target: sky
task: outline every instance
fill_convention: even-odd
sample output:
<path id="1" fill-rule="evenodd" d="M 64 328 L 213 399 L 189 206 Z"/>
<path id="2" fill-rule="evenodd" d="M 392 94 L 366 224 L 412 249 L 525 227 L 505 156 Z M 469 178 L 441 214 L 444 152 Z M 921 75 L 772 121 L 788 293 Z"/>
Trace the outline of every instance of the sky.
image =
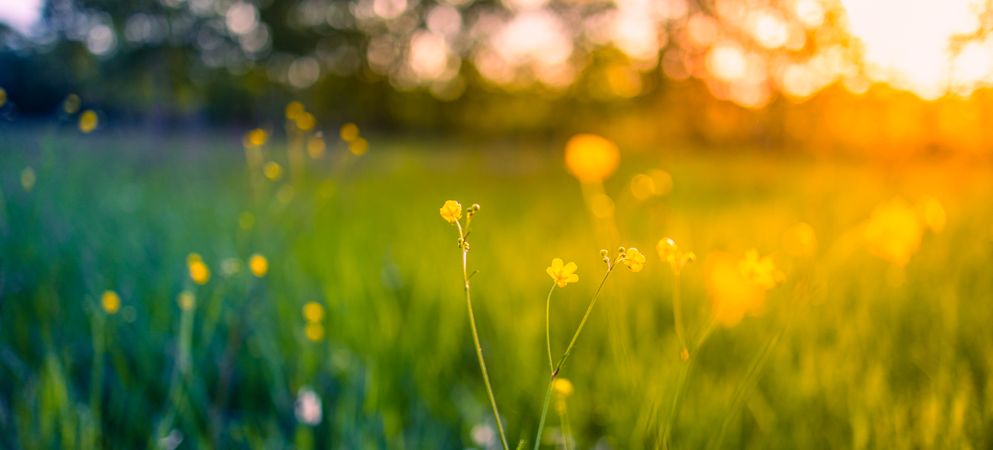
<path id="1" fill-rule="evenodd" d="M 21 33 L 26 34 L 28 33 L 32 25 L 36 23 L 40 17 L 43 4 L 43 0 L 0 0 L 0 22 L 4 23 Z"/>

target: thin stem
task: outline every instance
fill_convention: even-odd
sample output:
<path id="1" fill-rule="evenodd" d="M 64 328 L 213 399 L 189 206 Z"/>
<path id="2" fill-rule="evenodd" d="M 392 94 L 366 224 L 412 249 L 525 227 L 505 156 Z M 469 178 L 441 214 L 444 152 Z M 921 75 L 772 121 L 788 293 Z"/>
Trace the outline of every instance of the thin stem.
<path id="1" fill-rule="evenodd" d="M 545 322 L 546 346 L 547 352 L 550 371 L 554 371 L 554 363 L 552 355 L 550 339 L 550 301 L 552 293 L 556 287 L 556 283 L 553 281 L 551 288 L 548 293 L 546 300 L 546 324 Z"/>
<path id="2" fill-rule="evenodd" d="M 681 349 L 680 358 L 687 361 L 689 357 L 689 352 L 686 341 L 682 316 L 680 280 L 680 272 L 677 270 L 673 270 L 674 280 L 673 307 L 676 333 Z"/>
<path id="3" fill-rule="evenodd" d="M 535 450 L 539 449 L 543 430 L 551 398 L 553 383 L 570 355 L 577 341 L 587 322 L 595 304 L 610 274 L 616 266 L 612 264 L 608 268 L 603 277 L 594 295 L 589 303 L 582 319 L 563 355 L 552 371 L 547 387 L 534 446 Z"/>
<path id="4" fill-rule="evenodd" d="M 501 441 L 502 446 L 504 450 L 509 450 L 505 432 L 496 402 L 483 355 L 476 323 L 474 311 L 471 299 L 469 278 L 467 268 L 467 255 L 468 251 L 463 242 L 462 253 L 462 268 L 464 280 L 464 290 L 466 299 L 471 331 L 475 350 L 481 371 L 484 383 L 497 426 Z M 463 229 L 460 223 L 456 220 L 460 235 L 460 239 L 464 239 Z"/>

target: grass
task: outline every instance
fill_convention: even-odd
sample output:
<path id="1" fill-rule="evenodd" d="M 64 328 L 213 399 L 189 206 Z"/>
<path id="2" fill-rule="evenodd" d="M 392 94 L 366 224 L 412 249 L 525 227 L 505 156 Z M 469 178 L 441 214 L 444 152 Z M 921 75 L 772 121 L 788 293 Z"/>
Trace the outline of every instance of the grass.
<path id="1" fill-rule="evenodd" d="M 581 188 L 563 169 L 558 141 L 517 148 L 478 148 L 457 142 L 374 137 L 369 152 L 338 171 L 325 160 L 309 161 L 305 179 L 266 182 L 253 198 L 238 136 L 152 137 L 110 129 L 86 137 L 68 131 L 4 130 L 0 137 L 0 448 L 145 448 L 179 443 L 179 448 L 466 448 L 488 433 L 491 446 L 499 445 L 466 320 L 461 255 L 451 226 L 438 217 L 438 207 L 450 197 L 483 206 L 473 223 L 470 271 L 479 338 L 510 443 L 534 440 L 548 379 L 544 299 L 550 282 L 544 269 L 555 256 L 578 263 L 580 282 L 556 290 L 551 300 L 551 346 L 561 352 L 577 327 L 603 269 L 599 249 L 636 246 L 649 256 L 644 271 L 611 276 L 562 375 L 576 387 L 568 402 L 568 429 L 578 447 L 649 448 L 668 443 L 674 448 L 990 448 L 993 442 L 993 342 L 989 338 L 993 290 L 993 189 L 989 165 L 950 160 L 877 164 L 763 155 L 759 153 L 719 154 L 672 148 L 631 148 L 604 190 L 614 198 L 619 242 L 603 242 L 585 208 Z M 712 314 L 706 286 L 710 266 L 719 251 L 739 255 L 752 248 L 774 256 L 786 279 L 770 292 L 763 312 L 732 327 L 716 326 L 687 364 L 673 326 L 673 273 L 651 250 L 666 235 L 699 257 L 680 272 L 683 325 L 690 346 L 705 333 Z M 905 268 L 872 255 L 861 231 L 876 206 L 898 196 L 913 202 L 930 195 L 942 201 L 948 220 L 942 231 L 928 232 Z M 673 175 L 671 194 L 637 202 L 626 188 L 632 176 L 658 167 Z M 816 230 L 817 252 L 807 259 L 783 251 L 783 233 L 801 220 Z M 321 396 L 324 417 L 315 427 L 299 423 L 293 411 L 297 392 L 307 385 Z M 221 275 L 221 260 L 266 255 L 267 276 Z M 318 343 L 307 340 L 301 308 L 310 300 L 325 305 L 324 336 Z M 198 251 L 212 271 L 210 282 L 200 287 L 189 282 L 185 258 Z M 558 444 L 566 415 L 550 414 L 541 440 L 548 449 Z M 120 294 L 121 310 L 109 316 L 100 308 L 100 296 L 108 288 Z M 184 314 L 176 302 L 183 289 L 196 293 L 196 308 Z M 22 169 L 31 166 L 37 178 L 30 192 L 21 186 Z M 266 150 L 286 168 L 285 152 L 276 144 Z"/>

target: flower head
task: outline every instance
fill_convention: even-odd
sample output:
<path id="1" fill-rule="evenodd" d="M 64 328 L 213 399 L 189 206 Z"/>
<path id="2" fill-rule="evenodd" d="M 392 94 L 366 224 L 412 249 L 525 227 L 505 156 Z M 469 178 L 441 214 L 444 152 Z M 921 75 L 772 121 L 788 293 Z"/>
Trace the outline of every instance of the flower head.
<path id="1" fill-rule="evenodd" d="M 90 133 L 96 129 L 99 121 L 98 116 L 93 110 L 86 110 L 80 115 L 78 125 L 79 130 L 85 134 Z"/>
<path id="2" fill-rule="evenodd" d="M 196 253 L 190 253 L 187 258 L 187 262 L 189 275 L 192 281 L 199 285 L 204 285 L 209 281 L 210 275 L 210 271 L 207 265 L 203 261 L 200 255 Z"/>
<path id="3" fill-rule="evenodd" d="M 580 134 L 571 138 L 566 145 L 565 156 L 566 166 L 570 173 L 583 183 L 591 183 L 600 182 L 615 171 L 619 163 L 619 150 L 616 144 L 600 136 L 592 134 Z"/>
<path id="4" fill-rule="evenodd" d="M 637 248 L 631 247 L 622 253 L 621 262 L 625 264 L 632 272 L 637 272 L 641 271 L 645 264 L 646 258 Z"/>
<path id="5" fill-rule="evenodd" d="M 265 276 L 268 270 L 268 261 L 266 257 L 260 254 L 252 254 L 249 260 L 249 267 L 252 274 L 257 277 L 261 277 Z"/>
<path id="6" fill-rule="evenodd" d="M 658 255 L 663 262 L 669 264 L 672 271 L 678 274 L 685 265 L 695 260 L 695 254 L 692 252 L 685 252 L 680 250 L 674 240 L 670 238 L 663 238 L 657 243 L 656 248 Z"/>
<path id="7" fill-rule="evenodd" d="M 573 394 L 574 390 L 573 384 L 567 379 L 563 378 L 557 378 L 553 381 L 552 388 L 555 394 L 561 398 L 565 398 L 570 396 Z"/>
<path id="8" fill-rule="evenodd" d="M 546 269 L 546 273 L 554 280 L 558 287 L 562 288 L 566 287 L 569 283 L 573 283 L 578 282 L 579 278 L 576 273 L 577 267 L 576 263 L 572 262 L 564 264 L 562 259 L 558 258 L 554 258 L 552 261 L 550 266 Z"/>
<path id="9" fill-rule="evenodd" d="M 771 289 L 777 285 L 783 280 L 784 276 L 776 267 L 772 259 L 768 256 L 760 257 L 756 250 L 748 251 L 743 259 L 739 261 L 739 270 L 746 279 L 755 285 L 765 290 Z"/>
<path id="10" fill-rule="evenodd" d="M 246 133 L 243 139 L 243 146 L 246 148 L 257 148 L 262 146 L 266 143 L 268 136 L 266 131 L 260 128 L 256 128 Z"/>
<path id="11" fill-rule="evenodd" d="M 460 203 L 454 200 L 447 200 L 440 209 L 440 214 L 443 219 L 450 223 L 455 223 L 462 218 L 462 207 Z"/>
<path id="12" fill-rule="evenodd" d="M 120 298 L 117 293 L 111 290 L 108 290 L 102 293 L 101 300 L 101 305 L 105 312 L 112 315 L 117 313 L 119 311 L 121 303 Z"/>
<path id="13" fill-rule="evenodd" d="M 307 323 L 305 326 L 305 335 L 307 339 L 313 342 L 318 342 L 323 338 L 324 334 L 324 328 L 322 324 L 318 323 Z"/>
<path id="14" fill-rule="evenodd" d="M 730 327 L 736 325 L 747 315 L 759 314 L 764 308 L 767 291 L 783 281 L 784 275 L 777 268 L 770 256 L 760 257 L 757 251 L 751 250 L 742 258 L 735 258 L 726 254 L 715 254 L 708 258 L 706 286 L 715 319 L 719 324 Z"/>
<path id="15" fill-rule="evenodd" d="M 865 237 L 871 253 L 900 267 L 906 266 L 912 256 L 920 247 L 925 226 L 915 210 L 904 200 L 900 198 L 896 198 L 887 203 L 879 206 L 874 211 L 865 229 Z"/>
<path id="16" fill-rule="evenodd" d="M 319 323 L 323 320 L 324 316 L 324 306 L 317 302 L 312 301 L 305 304 L 302 310 L 302 314 L 305 320 L 309 323 Z"/>

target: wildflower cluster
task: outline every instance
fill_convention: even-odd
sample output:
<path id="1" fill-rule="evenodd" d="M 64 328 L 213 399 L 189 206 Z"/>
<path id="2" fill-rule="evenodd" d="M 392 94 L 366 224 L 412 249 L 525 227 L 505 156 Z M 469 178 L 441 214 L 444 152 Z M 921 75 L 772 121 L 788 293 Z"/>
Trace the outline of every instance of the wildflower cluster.
<path id="1" fill-rule="evenodd" d="M 324 328 L 323 323 L 325 312 L 323 305 L 314 301 L 306 303 L 302 309 L 302 315 L 305 321 L 305 326 L 304 330 L 306 338 L 313 342 L 320 341 L 324 335 Z"/>

